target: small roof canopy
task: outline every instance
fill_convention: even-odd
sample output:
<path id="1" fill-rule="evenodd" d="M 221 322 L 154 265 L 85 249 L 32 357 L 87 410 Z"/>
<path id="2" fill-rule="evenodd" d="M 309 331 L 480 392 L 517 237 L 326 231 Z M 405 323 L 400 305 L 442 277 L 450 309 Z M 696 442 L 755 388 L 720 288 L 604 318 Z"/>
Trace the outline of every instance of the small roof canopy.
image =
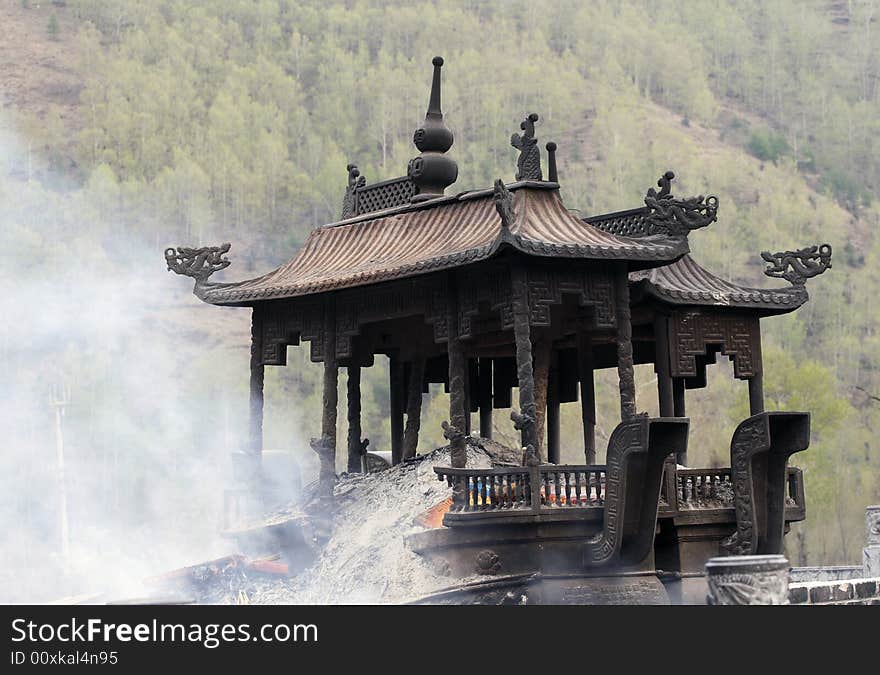
<path id="1" fill-rule="evenodd" d="M 791 312 L 803 305 L 809 298 L 803 285 L 782 288 L 762 289 L 740 286 L 716 276 L 701 266 L 689 254 L 672 263 L 652 269 L 632 272 L 629 281 L 646 296 L 674 305 L 757 310 L 759 314 L 767 316 Z"/>

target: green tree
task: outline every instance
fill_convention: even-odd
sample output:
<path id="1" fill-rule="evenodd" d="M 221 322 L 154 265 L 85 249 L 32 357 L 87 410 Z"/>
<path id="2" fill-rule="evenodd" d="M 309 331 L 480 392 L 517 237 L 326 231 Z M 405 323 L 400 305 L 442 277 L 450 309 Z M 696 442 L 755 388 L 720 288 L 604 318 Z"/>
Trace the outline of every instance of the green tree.
<path id="1" fill-rule="evenodd" d="M 49 18 L 47 25 L 47 32 L 51 40 L 57 40 L 59 36 L 60 29 L 58 20 L 56 15 L 52 13 Z"/>

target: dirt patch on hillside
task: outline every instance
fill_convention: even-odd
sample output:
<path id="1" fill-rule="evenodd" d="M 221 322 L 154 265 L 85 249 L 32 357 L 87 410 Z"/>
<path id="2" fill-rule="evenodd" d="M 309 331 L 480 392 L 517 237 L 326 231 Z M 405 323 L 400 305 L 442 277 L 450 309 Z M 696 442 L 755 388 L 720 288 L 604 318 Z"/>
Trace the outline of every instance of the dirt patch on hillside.
<path id="1" fill-rule="evenodd" d="M 77 107 L 82 84 L 73 67 L 76 61 L 76 34 L 78 22 L 73 16 L 69 6 L 55 6 L 51 1 L 40 2 L 30 0 L 26 9 L 19 0 L 7 0 L 0 4 L 0 34 L 4 35 L 0 43 L 0 107 L 43 119 L 52 105 L 58 107 L 67 127 L 77 127 Z M 53 13 L 58 21 L 57 39 L 49 36 L 48 24 Z"/>

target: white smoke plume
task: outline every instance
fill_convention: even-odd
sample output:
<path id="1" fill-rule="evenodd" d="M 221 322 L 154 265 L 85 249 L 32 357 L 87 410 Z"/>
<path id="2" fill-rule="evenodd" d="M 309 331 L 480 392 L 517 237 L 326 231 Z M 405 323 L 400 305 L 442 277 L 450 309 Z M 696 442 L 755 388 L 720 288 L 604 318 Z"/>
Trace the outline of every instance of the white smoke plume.
<path id="1" fill-rule="evenodd" d="M 231 552 L 231 544 L 218 537 L 223 490 L 229 483 L 229 454 L 241 447 L 246 426 L 249 311 L 209 308 L 191 297 L 191 282 L 167 273 L 161 251 L 166 244 L 193 243 L 130 235 L 116 218 L 113 204 L 91 201 L 80 189 L 63 192 L 64 179 L 50 172 L 32 173 L 30 149 L 0 122 L 0 370 L 0 602 L 41 602 L 68 596 L 109 591 L 121 597 L 137 594 L 139 580 L 161 571 Z M 63 450 L 63 476 L 59 460 L 59 444 Z M 66 500 L 67 524 L 61 524 Z"/>

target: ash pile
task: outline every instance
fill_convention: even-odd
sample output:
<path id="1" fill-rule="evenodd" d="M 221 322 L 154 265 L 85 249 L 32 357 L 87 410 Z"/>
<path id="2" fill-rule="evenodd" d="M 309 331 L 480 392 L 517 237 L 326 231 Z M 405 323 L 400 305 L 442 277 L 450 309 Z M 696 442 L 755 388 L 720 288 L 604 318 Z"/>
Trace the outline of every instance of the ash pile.
<path id="1" fill-rule="evenodd" d="M 300 499 L 277 511 L 250 528 L 233 533 L 241 549 L 285 566 L 287 574 L 265 574 L 265 565 L 255 570 L 250 565 L 236 565 L 234 574 L 217 578 L 217 584 L 201 584 L 194 601 L 210 603 L 295 604 L 392 604 L 408 602 L 451 585 L 454 581 L 407 548 L 404 542 L 406 535 L 437 525 L 436 512 L 451 501 L 451 490 L 445 481 L 439 481 L 432 467 L 451 465 L 448 446 L 381 471 L 364 474 L 342 474 L 329 496 L 317 494 L 317 486 L 309 486 Z M 468 438 L 467 467 L 479 468 L 520 464 L 519 453 L 487 439 Z"/>

